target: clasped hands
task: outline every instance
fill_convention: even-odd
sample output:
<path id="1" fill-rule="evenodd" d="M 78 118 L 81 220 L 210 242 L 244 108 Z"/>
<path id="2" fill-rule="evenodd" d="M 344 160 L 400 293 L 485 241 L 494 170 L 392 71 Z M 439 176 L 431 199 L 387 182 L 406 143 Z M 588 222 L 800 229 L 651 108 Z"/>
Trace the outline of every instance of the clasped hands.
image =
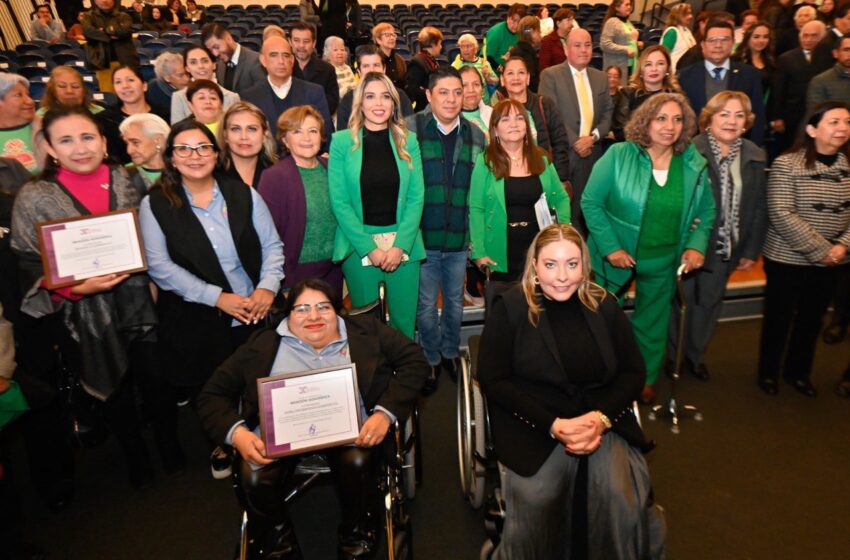
<path id="1" fill-rule="evenodd" d="M 386 272 L 393 272 L 400 266 L 404 253 L 402 249 L 397 247 L 392 247 L 385 251 L 379 248 L 374 249 L 368 253 L 368 257 L 371 263 L 375 266 Z"/>
<path id="2" fill-rule="evenodd" d="M 595 141 L 594 135 L 587 135 L 578 137 L 572 147 L 579 156 L 583 158 L 588 157 L 592 153 Z"/>
<path id="3" fill-rule="evenodd" d="M 596 451 L 601 444 L 605 427 L 599 415 L 595 410 L 580 416 L 569 419 L 557 418 L 550 427 L 550 434 L 562 444 L 566 452 L 576 455 L 588 455 Z"/>
<path id="4" fill-rule="evenodd" d="M 267 458 L 265 445 L 261 438 L 241 424 L 234 431 L 231 437 L 232 446 L 236 449 L 244 460 L 258 466 L 264 466 L 272 463 L 273 459 Z M 369 448 L 377 446 L 384 440 L 391 424 L 389 416 L 382 411 L 378 410 L 371 414 L 362 426 L 354 444 L 360 447 Z"/>
<path id="5" fill-rule="evenodd" d="M 832 246 L 830 250 L 825 257 L 821 260 L 821 264 L 828 266 L 835 266 L 843 261 L 847 254 L 847 249 L 844 245 L 839 243 Z"/>
<path id="6" fill-rule="evenodd" d="M 257 288 L 248 298 L 237 294 L 221 292 L 215 306 L 222 311 L 235 318 L 245 324 L 255 324 L 265 318 L 274 300 L 274 293 L 268 290 L 261 288 Z"/>
<path id="7" fill-rule="evenodd" d="M 686 249 L 683 253 L 681 259 L 681 263 L 685 265 L 685 273 L 701 268 L 705 261 L 703 254 L 696 250 L 692 249 Z M 606 256 L 607 260 L 614 266 L 618 268 L 633 268 L 636 263 L 635 258 L 623 249 L 620 249 L 611 253 Z"/>

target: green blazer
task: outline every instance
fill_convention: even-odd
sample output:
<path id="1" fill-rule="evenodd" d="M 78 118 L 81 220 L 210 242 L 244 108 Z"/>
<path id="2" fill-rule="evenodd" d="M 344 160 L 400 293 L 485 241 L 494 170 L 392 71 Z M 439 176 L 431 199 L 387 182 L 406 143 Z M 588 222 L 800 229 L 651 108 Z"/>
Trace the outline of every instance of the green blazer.
<path id="1" fill-rule="evenodd" d="M 332 136 L 328 169 L 329 191 L 332 210 L 338 222 L 333 251 L 333 261 L 341 262 L 354 252 L 361 258 L 377 247 L 364 226 L 360 179 L 362 166 L 362 130 L 360 134 L 361 145 L 353 151 L 354 143 L 349 129 L 336 132 Z M 392 148 L 395 155 L 400 181 L 397 209 L 397 235 L 394 246 L 401 248 L 409 257 L 411 261 L 423 260 L 426 256 L 420 228 L 420 224 L 424 205 L 424 184 L 419 145 L 414 133 L 408 131 L 406 148 L 412 159 L 412 169 L 408 169 L 408 163 L 399 158 L 394 143 Z"/>
<path id="2" fill-rule="evenodd" d="M 471 180 L 469 207 L 469 220 L 471 244 L 471 260 L 487 256 L 497 263 L 491 268 L 496 272 L 507 273 L 507 216 L 504 191 L 504 179 L 496 179 L 484 161 L 483 152 L 476 160 Z M 550 208 L 554 209 L 559 223 L 570 223 L 570 203 L 569 196 L 563 186 L 553 165 L 550 163 L 539 177 Z"/>
<path id="3" fill-rule="evenodd" d="M 613 144 L 594 166 L 582 196 L 581 207 L 589 232 L 588 242 L 592 264 L 598 282 L 610 290 L 615 291 L 629 280 L 632 270 L 614 267 L 606 260 L 606 256 L 621 249 L 636 257 L 652 174 L 652 164 L 648 151 L 630 141 Z M 693 248 L 705 255 L 715 219 L 715 201 L 710 187 L 707 162 L 692 143 L 683 151 L 684 198 L 678 252 Z"/>

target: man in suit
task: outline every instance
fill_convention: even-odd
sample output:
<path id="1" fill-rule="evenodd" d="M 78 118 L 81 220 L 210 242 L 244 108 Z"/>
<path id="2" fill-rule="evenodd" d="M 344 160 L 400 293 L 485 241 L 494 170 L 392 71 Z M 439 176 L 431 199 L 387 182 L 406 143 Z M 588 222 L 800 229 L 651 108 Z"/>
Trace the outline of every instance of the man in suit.
<path id="1" fill-rule="evenodd" d="M 238 44 L 228 30 L 222 24 L 212 23 L 203 26 L 201 39 L 203 43 L 221 63 L 217 65 L 216 76 L 217 82 L 226 89 L 242 95 L 245 90 L 258 83 L 265 81 L 266 75 L 261 64 L 257 53 Z"/>
<path id="2" fill-rule="evenodd" d="M 821 41 L 815 48 L 813 52 L 813 62 L 816 74 L 823 72 L 832 68 L 835 63 L 835 59 L 833 52 L 837 47 L 839 39 L 850 32 L 850 0 L 849 0 L 835 7 L 834 14 L 833 27 L 827 32 L 825 37 Z"/>
<path id="3" fill-rule="evenodd" d="M 792 143 L 797 134 L 800 122 L 805 114 L 806 106 L 806 91 L 811 80 L 816 74 L 812 59 L 812 50 L 824 37 L 827 31 L 824 23 L 820 21 L 810 21 L 802 27 L 799 34 L 800 47 L 784 53 L 779 57 L 777 65 L 778 71 L 771 95 L 772 113 L 780 117 L 771 122 L 772 129 L 785 135 L 781 142 L 780 151 Z"/>
<path id="4" fill-rule="evenodd" d="M 339 89 L 334 67 L 329 63 L 319 58 L 315 53 L 316 41 L 316 29 L 311 25 L 303 21 L 295 24 L 290 30 L 290 39 L 296 61 L 293 74 L 297 78 L 322 86 L 326 96 L 329 109 L 332 114 L 336 112 L 339 102 Z"/>
<path id="5" fill-rule="evenodd" d="M 712 20 L 707 24 L 705 35 L 700 43 L 705 61 L 680 69 L 678 77 L 679 83 L 688 98 L 695 113 L 699 115 L 707 100 L 723 90 L 741 91 L 749 96 L 756 119 L 748 138 L 759 146 L 763 145 L 766 118 L 760 74 L 753 66 L 730 60 L 734 39 L 734 28 L 728 21 Z"/>
<path id="6" fill-rule="evenodd" d="M 585 29 L 572 29 L 569 34 L 564 47 L 567 60 L 563 63 L 545 69 L 540 77 L 539 94 L 555 101 L 565 124 L 570 150 L 569 166 L 572 189 L 571 205 L 574 225 L 582 226 L 580 200 L 592 168 L 602 153 L 600 140 L 608 134 L 612 122 L 613 102 L 608 90 L 607 74 L 589 66 L 592 55 L 592 42 L 590 34 Z"/>
<path id="7" fill-rule="evenodd" d="M 833 67 L 817 75 L 811 80 L 807 92 L 807 108 L 811 110 L 820 103 L 830 100 L 838 100 L 846 102 L 850 97 L 850 33 L 839 40 L 834 51 L 836 62 Z"/>
<path id="8" fill-rule="evenodd" d="M 357 71 L 360 78 L 371 72 L 379 72 L 386 75 L 385 59 L 377 46 L 372 44 L 359 46 L 356 51 Z M 350 90 L 341 98 L 336 116 L 336 126 L 337 130 L 347 129 L 352 107 L 354 90 Z M 414 113 L 411 101 L 403 89 L 398 88 L 397 92 L 399 96 L 401 109 L 403 116 L 408 117 Z"/>
<path id="9" fill-rule="evenodd" d="M 325 122 L 325 143 L 322 149 L 326 150 L 333 128 L 330 113 L 323 89 L 315 84 L 293 77 L 294 56 L 289 41 L 285 38 L 278 36 L 270 36 L 263 44 L 260 61 L 268 74 L 242 93 L 242 99 L 250 102 L 259 107 L 268 118 L 272 134 L 277 138 L 277 120 L 282 113 L 291 107 L 302 105 L 311 105 L 321 113 Z"/>

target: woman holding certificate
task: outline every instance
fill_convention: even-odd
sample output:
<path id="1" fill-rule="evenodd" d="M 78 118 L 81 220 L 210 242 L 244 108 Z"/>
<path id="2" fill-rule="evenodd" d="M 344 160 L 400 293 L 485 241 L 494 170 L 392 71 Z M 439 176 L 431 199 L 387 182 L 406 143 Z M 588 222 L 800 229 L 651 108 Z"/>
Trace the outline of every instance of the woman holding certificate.
<path id="1" fill-rule="evenodd" d="M 286 317 L 276 328 L 261 331 L 217 369 L 198 397 L 198 410 L 207 433 L 219 443 L 233 444 L 239 456 L 235 464 L 237 496 L 249 515 L 250 558 L 302 558 L 286 506 L 289 480 L 299 457 L 290 455 L 278 460 L 270 459 L 260 428 L 260 407 L 256 382 L 259 378 L 355 364 L 359 399 L 351 407 L 358 407 L 363 421 L 353 445 L 342 445 L 323 450 L 333 473 L 342 516 L 339 528 L 339 559 L 373 558 L 380 522 L 374 511 L 379 504 L 377 470 L 380 446 L 394 420 L 404 424 L 430 371 L 418 344 L 370 316 L 340 316 L 341 301 L 331 286 L 322 280 L 306 279 L 293 286 L 287 301 Z"/>
<path id="2" fill-rule="evenodd" d="M 397 90 L 383 73 L 368 73 L 355 90 L 348 130 L 339 131 L 332 136 L 328 172 L 331 206 L 339 225 L 334 242 L 333 261 L 341 262 L 353 306 L 364 306 L 378 298 L 378 283 L 386 282 L 388 304 L 391 310 L 391 324 L 410 338 L 414 335 L 417 301 L 419 280 L 419 262 L 426 257 L 420 227 L 424 203 L 424 187 L 419 145 L 415 135 L 406 129 Z"/>
<path id="3" fill-rule="evenodd" d="M 101 402 L 107 422 L 116 435 L 128 465 L 132 485 L 145 486 L 154 476 L 136 416 L 131 377 L 141 390 L 154 430 L 155 440 L 167 471 L 174 472 L 183 469 L 183 456 L 176 438 L 176 407 L 156 359 L 155 342 L 156 315 L 146 274 L 111 274 L 90 278 L 71 287 L 47 290 L 36 224 L 137 207 L 145 193 L 123 167 L 106 164 L 106 141 L 97 121 L 84 107 L 53 110 L 44 115 L 43 130 L 49 158 L 41 175 L 27 184 L 18 194 L 13 214 L 12 247 L 19 257 L 23 280 L 28 291 L 21 308 L 44 337 L 46 355 L 51 355 L 53 345 L 59 345 L 64 363 L 77 375 L 84 390 Z M 59 386 L 55 364 L 48 364 L 43 370 L 29 371 L 19 379 L 26 392 L 28 385 L 42 390 L 28 395 L 34 410 L 30 426 L 36 433 L 27 434 L 31 462 L 37 479 L 44 477 L 52 505 L 69 493 L 73 464 L 61 418 L 63 399 L 52 388 Z M 42 356 L 33 356 L 34 361 L 44 361 Z"/>
<path id="4" fill-rule="evenodd" d="M 522 272 L 528 247 L 540 228 L 535 208 L 542 200 L 547 210 L 555 208 L 558 223 L 570 223 L 570 202 L 569 197 L 545 151 L 531 139 L 528 113 L 518 101 L 507 99 L 495 105 L 490 122 L 490 141 L 484 153 L 478 157 L 473 172 L 470 191 L 470 233 L 472 244 L 471 258 L 479 268 L 489 267 L 493 272 L 493 279 L 500 281 L 515 281 Z"/>
<path id="5" fill-rule="evenodd" d="M 256 191 L 218 170 L 216 165 L 219 148 L 214 135 L 206 126 L 192 119 L 186 119 L 172 127 L 165 146 L 165 171 L 140 206 L 140 218 L 150 275 L 160 288 L 157 307 L 161 323 L 159 343 L 172 383 L 185 388 L 190 397 L 196 395 L 218 365 L 243 343 L 265 317 L 278 291 L 283 275 L 282 245 L 266 205 Z M 229 477 L 229 461 L 223 452 L 216 450 L 213 461 L 213 475 L 217 478 Z"/>

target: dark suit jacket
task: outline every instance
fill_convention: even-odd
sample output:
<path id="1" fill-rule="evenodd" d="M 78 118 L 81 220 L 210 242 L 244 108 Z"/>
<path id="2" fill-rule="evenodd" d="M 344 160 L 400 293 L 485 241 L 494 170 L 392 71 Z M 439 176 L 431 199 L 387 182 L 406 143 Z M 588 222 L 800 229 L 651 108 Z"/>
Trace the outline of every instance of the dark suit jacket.
<path id="1" fill-rule="evenodd" d="M 764 150 L 744 138 L 740 153 L 742 182 L 739 216 L 739 227 L 740 237 L 732 253 L 732 261 L 736 262 L 741 258 L 756 260 L 761 251 L 767 229 L 767 205 L 766 190 L 767 186 L 766 157 Z M 710 180 L 717 210 L 717 217 L 708 245 L 708 251 L 713 251 L 717 244 L 717 231 L 721 221 L 722 203 L 718 177 L 718 166 L 711 152 L 708 137 L 704 134 L 699 134 L 692 140 L 697 150 L 708 160 Z"/>
<path id="2" fill-rule="evenodd" d="M 285 109 L 301 105 L 311 105 L 321 113 L 325 123 L 325 141 L 323 145 L 323 150 L 327 149 L 329 141 L 334 129 L 324 91 L 320 86 L 297 78 L 293 77 L 290 91 L 284 101 Z M 243 100 L 248 101 L 259 107 L 268 118 L 273 137 L 277 138 L 277 121 L 280 115 L 276 109 L 273 98 L 274 93 L 265 75 L 263 78 L 241 94 Z"/>
<path id="3" fill-rule="evenodd" d="M 388 410 L 402 422 L 407 418 L 429 373 L 429 367 L 418 345 L 393 328 L 384 325 L 372 317 L 344 317 L 349 343 L 351 358 L 356 365 L 358 384 L 367 412 L 379 405 Z M 219 366 L 198 397 L 198 412 L 206 433 L 216 441 L 222 443 L 233 426 L 244 419 L 251 430 L 260 423 L 256 379 L 269 375 L 278 350 L 280 337 L 274 329 L 269 328 L 255 334 L 227 360 Z"/>
<path id="4" fill-rule="evenodd" d="M 813 50 L 812 57 L 812 63 L 815 75 L 823 72 L 829 69 L 834 65 L 836 60 L 833 54 L 833 50 L 836 49 L 839 42 L 840 36 L 834 28 L 829 28 L 826 35 L 821 41 Z"/>
<path id="5" fill-rule="evenodd" d="M 293 76 L 300 79 L 316 84 L 323 88 L 326 97 L 329 110 L 331 114 L 335 113 L 339 104 L 339 91 L 335 68 L 329 63 L 314 56 L 302 71 L 296 60 L 294 65 Z"/>
<path id="6" fill-rule="evenodd" d="M 232 91 L 236 92 L 242 96 L 243 92 L 250 88 L 259 82 L 265 82 L 266 73 L 260 62 L 258 53 L 246 47 L 242 46 L 240 52 L 238 62 L 234 70 Z M 216 74 L 217 80 L 219 84 L 225 85 L 225 77 L 226 65 L 220 61 L 217 63 Z"/>
<path id="7" fill-rule="evenodd" d="M 528 307 L 520 287 L 515 286 L 498 297 L 485 325 L 478 357 L 479 382 L 487 398 L 494 445 L 499 461 L 521 476 L 530 476 L 537 472 L 558 442 L 549 435 L 549 429 L 556 418 L 572 418 L 598 409 L 608 416 L 614 425 L 613 430 L 631 444 L 647 450 L 648 444 L 630 408 L 645 383 L 645 366 L 628 320 L 612 296 L 605 297 L 596 313 L 583 306 L 584 316 L 605 362 L 606 372 L 601 382 L 581 388 L 569 382 L 560 357 L 559 344 L 569 344 L 570 340 L 556 340 L 545 312 L 540 313 L 538 327 L 531 326 L 527 316 Z M 572 352 L 581 352 L 582 348 L 573 348 Z"/>
<path id="8" fill-rule="evenodd" d="M 571 70 L 568 61 L 548 68 L 541 73 L 540 84 L 538 93 L 554 101 L 564 121 L 570 147 L 574 144 L 580 133 L 581 116 L 576 92 Z M 600 138 L 605 137 L 610 130 L 613 112 L 613 102 L 608 90 L 607 76 L 604 72 L 588 66 L 586 70 L 592 93 L 592 100 L 594 108 L 594 113 L 591 130 L 598 129 Z"/>
<path id="9" fill-rule="evenodd" d="M 772 107 L 771 114 L 784 120 L 786 127 L 786 136 L 790 138 L 795 137 L 800 123 L 806 113 L 806 92 L 810 81 L 817 74 L 814 64 L 807 62 L 801 48 L 796 48 L 785 53 L 780 56 L 777 63 L 777 72 L 770 99 Z"/>
<path id="10" fill-rule="evenodd" d="M 732 60 L 730 66 L 727 89 L 733 91 L 741 91 L 749 96 L 755 117 L 755 123 L 748 135 L 749 139 L 758 145 L 763 145 L 766 122 L 766 118 L 761 81 L 761 75 L 757 69 L 749 65 Z M 694 111 L 698 117 L 707 101 L 705 91 L 705 80 L 708 75 L 703 61 L 680 69 L 678 73 L 679 84 L 689 100 Z"/>
<path id="11" fill-rule="evenodd" d="M 354 90 L 350 90 L 341 98 L 336 115 L 336 130 L 348 129 L 348 122 L 351 114 Z M 411 101 L 404 90 L 399 88 L 397 91 L 399 96 L 402 114 L 405 118 L 414 114 Z"/>

